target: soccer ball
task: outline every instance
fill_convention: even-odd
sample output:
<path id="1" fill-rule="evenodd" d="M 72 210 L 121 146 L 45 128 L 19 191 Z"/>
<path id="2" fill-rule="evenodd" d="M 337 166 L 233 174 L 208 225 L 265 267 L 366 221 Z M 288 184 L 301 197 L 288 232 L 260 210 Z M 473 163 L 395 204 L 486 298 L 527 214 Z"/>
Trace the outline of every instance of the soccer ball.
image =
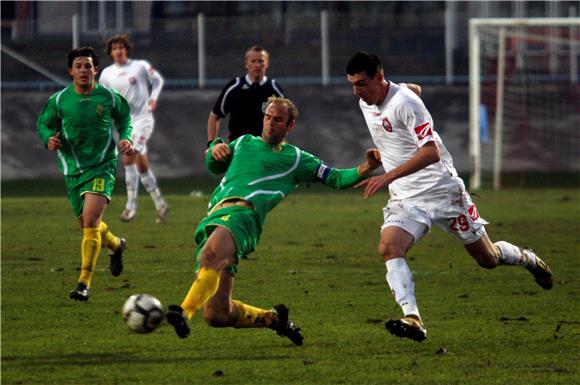
<path id="1" fill-rule="evenodd" d="M 164 315 L 162 304 L 158 299 L 148 294 L 133 294 L 125 301 L 122 312 L 125 322 L 130 330 L 137 333 L 149 333 L 153 331 L 159 326 L 163 319 Z"/>

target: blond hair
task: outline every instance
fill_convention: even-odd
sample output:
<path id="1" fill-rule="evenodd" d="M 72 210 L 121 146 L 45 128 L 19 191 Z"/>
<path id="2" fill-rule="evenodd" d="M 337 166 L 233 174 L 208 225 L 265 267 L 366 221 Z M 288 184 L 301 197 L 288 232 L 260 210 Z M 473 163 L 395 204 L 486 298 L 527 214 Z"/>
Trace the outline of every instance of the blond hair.
<path id="1" fill-rule="evenodd" d="M 298 108 L 295 105 L 291 100 L 286 98 L 273 96 L 270 96 L 267 101 L 267 105 L 274 104 L 281 105 L 286 107 L 289 114 L 289 117 L 288 124 L 291 122 L 296 121 L 297 118 L 299 114 Z"/>

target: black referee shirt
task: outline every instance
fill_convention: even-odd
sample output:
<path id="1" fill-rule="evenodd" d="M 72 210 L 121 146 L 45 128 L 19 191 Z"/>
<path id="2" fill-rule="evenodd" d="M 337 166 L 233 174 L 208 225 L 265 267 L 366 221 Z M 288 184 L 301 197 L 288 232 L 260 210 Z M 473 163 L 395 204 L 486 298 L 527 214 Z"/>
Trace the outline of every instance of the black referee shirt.
<path id="1" fill-rule="evenodd" d="M 267 99 L 271 96 L 283 97 L 283 90 L 277 83 L 275 79 L 264 78 L 261 83 L 256 83 L 252 84 L 248 75 L 232 79 L 223 89 L 212 110 L 215 115 L 223 119 L 230 113 L 229 128 L 229 140 L 231 141 L 245 134 L 251 134 L 256 136 L 260 136 L 262 131 L 263 118 L 266 106 Z"/>

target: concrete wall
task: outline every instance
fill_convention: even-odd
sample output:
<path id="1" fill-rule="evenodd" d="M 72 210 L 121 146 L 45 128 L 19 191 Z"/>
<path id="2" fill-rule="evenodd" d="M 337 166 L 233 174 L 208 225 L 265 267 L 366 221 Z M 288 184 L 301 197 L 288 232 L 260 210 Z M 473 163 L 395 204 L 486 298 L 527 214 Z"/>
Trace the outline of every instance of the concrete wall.
<path id="1" fill-rule="evenodd" d="M 289 138 L 290 142 L 321 157 L 327 164 L 338 167 L 350 167 L 361 162 L 364 149 L 372 146 L 371 139 L 351 89 L 346 85 L 324 88 L 318 86 L 298 87 L 285 87 L 286 95 L 295 101 L 300 111 L 297 126 Z M 162 93 L 156 115 L 156 128 L 151 140 L 149 154 L 153 168 L 159 177 L 172 177 L 194 175 L 207 175 L 202 161 L 206 143 L 206 126 L 208 114 L 219 93 L 219 89 L 204 90 L 166 91 Z M 55 154 L 45 149 L 36 136 L 35 123 L 43 104 L 51 93 L 17 92 L 2 92 L 1 140 L 2 144 L 1 164 L 2 180 L 41 177 L 59 177 Z M 434 119 L 436 128 L 454 158 L 456 167 L 461 172 L 468 171 L 468 96 L 466 87 L 424 86 L 422 96 Z"/>

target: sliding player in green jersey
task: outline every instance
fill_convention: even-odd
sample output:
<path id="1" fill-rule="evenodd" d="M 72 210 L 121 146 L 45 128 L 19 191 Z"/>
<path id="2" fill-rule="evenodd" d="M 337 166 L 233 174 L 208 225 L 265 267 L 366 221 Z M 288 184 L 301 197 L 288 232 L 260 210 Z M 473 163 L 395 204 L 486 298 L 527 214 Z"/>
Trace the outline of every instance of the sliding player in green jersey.
<path id="1" fill-rule="evenodd" d="M 327 166 L 317 157 L 285 142 L 286 135 L 293 130 L 298 112 L 291 100 L 271 96 L 265 112 L 261 137 L 244 135 L 227 145 L 219 137 L 213 141 L 206 154 L 206 165 L 209 171 L 215 174 L 226 173 L 211 197 L 208 214 L 199 224 L 194 235 L 198 248 L 196 259 L 197 276 L 181 305 L 170 305 L 167 318 L 179 337 L 186 338 L 190 330 L 187 322 L 198 310 L 203 308 L 204 317 L 209 326 L 242 328 L 265 327 L 275 330 L 279 335 L 287 337 L 296 345 L 301 345 L 303 338 L 298 327 L 288 319 L 288 308 L 283 305 L 278 305 L 269 310 L 254 307 L 232 299 L 234 276 L 239 258 L 253 251 L 259 240 L 266 215 L 302 182 L 321 182 L 335 188 L 347 188 L 362 180 L 380 165 L 380 156 L 377 150 L 366 150 L 365 162 L 357 167 L 348 169 L 335 169 Z"/>
<path id="2" fill-rule="evenodd" d="M 124 154 L 132 153 L 130 109 L 124 98 L 112 90 L 97 84 L 95 80 L 98 69 L 98 59 L 93 49 L 88 46 L 70 51 L 68 58 L 69 72 L 73 80 L 72 84 L 51 96 L 46 103 L 37 121 L 37 133 L 43 143 L 49 150 L 57 152 L 59 168 L 64 175 L 68 199 L 83 231 L 81 246 L 82 262 L 81 271 L 77 286 L 69 294 L 71 299 L 79 301 L 87 301 L 89 297 L 88 292 L 101 247 L 111 249 L 110 270 L 113 276 L 119 276 L 123 270 L 122 257 L 125 247 L 125 240 L 113 235 L 102 220 L 103 213 L 111 197 L 115 182 L 117 155 L 117 149 L 113 134 L 113 123 L 118 129 L 120 151 Z"/>

